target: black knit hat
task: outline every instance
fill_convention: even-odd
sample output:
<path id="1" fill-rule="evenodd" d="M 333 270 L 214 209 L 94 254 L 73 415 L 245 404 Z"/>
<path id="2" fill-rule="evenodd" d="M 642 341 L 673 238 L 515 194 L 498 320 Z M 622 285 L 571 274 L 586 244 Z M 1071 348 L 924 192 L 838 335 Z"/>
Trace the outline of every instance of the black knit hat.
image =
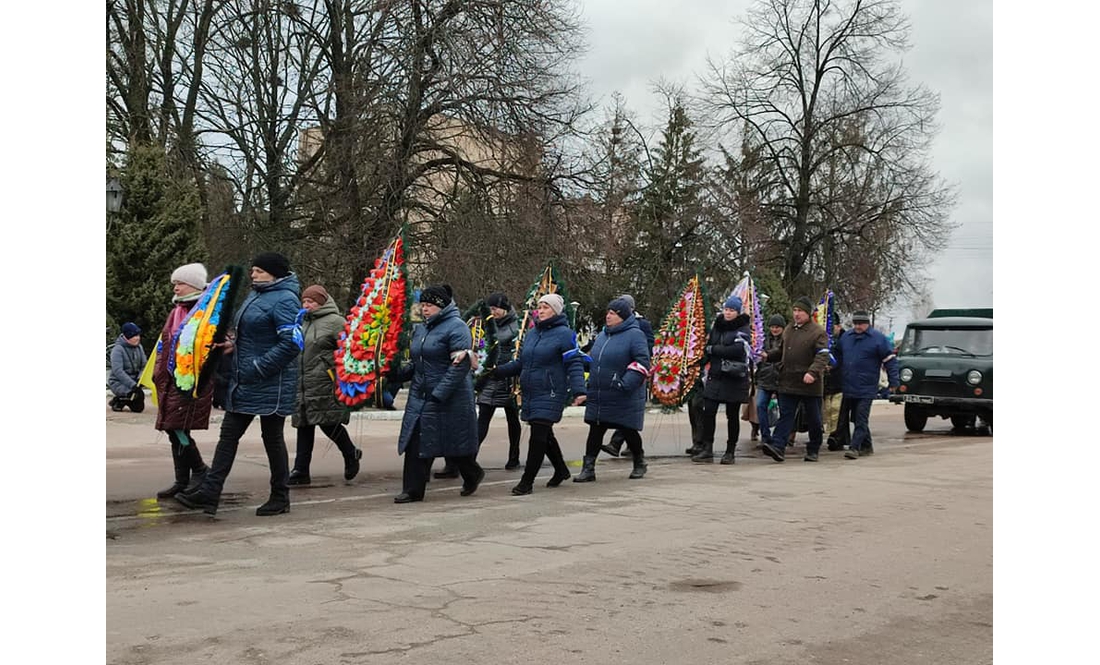
<path id="1" fill-rule="evenodd" d="M 259 268 L 267 272 L 276 278 L 283 278 L 290 274 L 290 263 L 288 258 L 283 255 L 276 252 L 264 252 L 257 255 L 252 261 L 251 266 Z"/>
<path id="2" fill-rule="evenodd" d="M 628 318 L 633 313 L 633 309 L 630 302 L 624 298 L 619 297 L 610 301 L 607 308 L 610 311 L 614 311 L 618 316 L 624 320 Z"/>
<path id="3" fill-rule="evenodd" d="M 506 294 L 499 292 L 493 292 L 486 299 L 486 304 L 491 307 L 495 307 L 506 310 L 510 308 L 511 306 Z"/>
<path id="4" fill-rule="evenodd" d="M 811 313 L 814 308 L 810 300 L 807 296 L 799 296 L 794 302 L 792 306 L 793 309 L 800 309 L 807 313 Z"/>
<path id="5" fill-rule="evenodd" d="M 768 322 L 768 326 L 770 327 L 774 326 L 785 327 L 786 323 L 785 319 L 782 315 L 776 314 L 771 316 Z"/>
<path id="6" fill-rule="evenodd" d="M 453 292 L 450 286 L 446 284 L 425 287 L 420 293 L 419 302 L 432 304 L 442 309 L 452 302 Z"/>

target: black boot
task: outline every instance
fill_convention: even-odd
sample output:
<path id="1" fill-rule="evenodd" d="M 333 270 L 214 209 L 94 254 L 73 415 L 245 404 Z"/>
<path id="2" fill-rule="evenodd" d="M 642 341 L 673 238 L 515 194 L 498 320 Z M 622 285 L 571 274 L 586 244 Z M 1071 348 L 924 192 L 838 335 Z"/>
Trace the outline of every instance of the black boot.
<path id="1" fill-rule="evenodd" d="M 596 480 L 594 467 L 596 459 L 594 456 L 585 456 L 583 459 L 582 472 L 573 478 L 573 482 L 591 482 Z"/>
<path id="2" fill-rule="evenodd" d="M 175 500 L 190 509 L 200 509 L 207 514 L 215 516 L 220 498 L 206 493 L 200 488 L 195 491 L 190 493 L 179 492 L 174 496 Z"/>
<path id="3" fill-rule="evenodd" d="M 271 496 L 266 503 L 257 508 L 256 513 L 257 516 L 271 516 L 290 512 L 290 504 L 289 499 Z"/>
<path id="4" fill-rule="evenodd" d="M 185 490 L 182 491 L 185 493 L 192 493 L 200 487 L 205 477 L 209 467 L 203 466 L 200 470 L 191 472 L 191 476 L 190 481 Z"/>
<path id="5" fill-rule="evenodd" d="M 727 442 L 727 445 L 725 453 L 721 459 L 720 463 L 724 465 L 733 464 L 735 463 L 735 457 L 736 443 Z"/>
<path id="6" fill-rule="evenodd" d="M 296 468 L 289 473 L 287 483 L 288 486 L 303 486 L 311 484 L 311 478 L 309 472 L 300 470 Z"/>
<path id="7" fill-rule="evenodd" d="M 691 458 L 692 462 L 701 463 L 713 463 L 713 442 L 707 442 L 702 445 L 699 451 Z"/>
<path id="8" fill-rule="evenodd" d="M 505 466 L 505 470 L 513 470 L 518 468 L 521 466 L 520 455 L 520 446 L 518 441 L 514 443 L 510 442 L 509 447 L 508 460 Z"/>
<path id="9" fill-rule="evenodd" d="M 169 487 L 159 491 L 156 494 L 157 498 L 170 498 L 182 491 L 188 488 L 188 483 L 190 475 L 190 470 L 187 463 L 183 458 L 181 446 L 176 440 L 171 441 L 171 451 L 173 462 L 175 478 L 175 482 Z"/>
<path id="10" fill-rule="evenodd" d="M 632 471 L 628 477 L 630 479 L 639 479 L 643 477 L 647 470 L 647 465 L 644 458 L 644 453 L 640 452 L 633 454 L 633 467 Z"/>
<path id="11" fill-rule="evenodd" d="M 701 452 L 704 448 L 702 443 L 696 442 L 689 448 L 684 451 L 688 456 L 693 457 Z"/>
<path id="12" fill-rule="evenodd" d="M 345 461 L 344 477 L 346 481 L 351 481 L 357 476 L 360 470 L 360 460 L 362 456 L 362 451 L 363 450 L 356 448 L 350 458 L 346 458 Z"/>

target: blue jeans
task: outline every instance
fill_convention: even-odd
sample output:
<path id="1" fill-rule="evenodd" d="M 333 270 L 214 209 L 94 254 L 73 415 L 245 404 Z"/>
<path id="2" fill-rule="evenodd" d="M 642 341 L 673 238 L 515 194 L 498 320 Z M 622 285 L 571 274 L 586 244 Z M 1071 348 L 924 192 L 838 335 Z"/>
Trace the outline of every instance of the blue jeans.
<path id="1" fill-rule="evenodd" d="M 768 409 L 768 405 L 772 397 L 776 395 L 775 391 L 764 390 L 757 388 L 756 405 L 761 442 L 768 443 L 772 441 L 770 430 L 775 424 L 770 423 Z"/>
<path id="2" fill-rule="evenodd" d="M 783 450 L 795 423 L 796 411 L 801 403 L 805 422 L 808 428 L 809 440 L 806 451 L 809 454 L 818 454 L 822 443 L 822 396 L 805 396 L 779 393 L 778 398 L 780 413 L 780 418 L 772 434 L 773 447 Z"/>
<path id="3" fill-rule="evenodd" d="M 859 451 L 863 447 L 868 445 L 870 441 L 869 422 L 869 416 L 874 398 L 847 398 L 851 406 L 851 415 L 854 426 L 854 430 L 850 445 L 851 450 Z"/>

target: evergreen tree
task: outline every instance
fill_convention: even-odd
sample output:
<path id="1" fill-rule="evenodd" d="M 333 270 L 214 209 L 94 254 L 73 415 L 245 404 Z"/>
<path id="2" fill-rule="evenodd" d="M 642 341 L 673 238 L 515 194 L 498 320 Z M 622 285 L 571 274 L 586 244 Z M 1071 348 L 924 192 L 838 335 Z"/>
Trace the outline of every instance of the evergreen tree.
<path id="1" fill-rule="evenodd" d="M 108 218 L 106 243 L 107 249 L 107 282 L 106 294 L 107 318 L 118 324 L 132 320 L 144 330 L 143 345 L 151 351 L 168 308 L 172 294 L 168 281 L 172 270 L 181 264 L 205 260 L 200 236 L 201 208 L 197 189 L 193 183 L 170 177 L 164 150 L 155 146 L 134 146 L 129 152 L 120 179 L 125 193 L 121 212 Z M 212 277 L 221 267 L 208 266 Z"/>

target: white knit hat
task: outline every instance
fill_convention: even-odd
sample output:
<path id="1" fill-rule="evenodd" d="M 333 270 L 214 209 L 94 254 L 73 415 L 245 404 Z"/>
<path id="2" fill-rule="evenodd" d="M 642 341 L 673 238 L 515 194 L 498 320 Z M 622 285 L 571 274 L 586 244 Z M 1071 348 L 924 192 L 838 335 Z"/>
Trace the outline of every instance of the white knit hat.
<path id="1" fill-rule="evenodd" d="M 179 267 L 172 272 L 170 281 L 174 283 L 178 282 L 186 284 L 202 291 L 207 285 L 207 269 L 200 263 L 191 263 Z"/>
<path id="2" fill-rule="evenodd" d="M 556 315 L 563 312 L 565 304 L 562 296 L 556 293 L 550 293 L 539 298 L 538 302 L 547 304 L 552 309 Z"/>

